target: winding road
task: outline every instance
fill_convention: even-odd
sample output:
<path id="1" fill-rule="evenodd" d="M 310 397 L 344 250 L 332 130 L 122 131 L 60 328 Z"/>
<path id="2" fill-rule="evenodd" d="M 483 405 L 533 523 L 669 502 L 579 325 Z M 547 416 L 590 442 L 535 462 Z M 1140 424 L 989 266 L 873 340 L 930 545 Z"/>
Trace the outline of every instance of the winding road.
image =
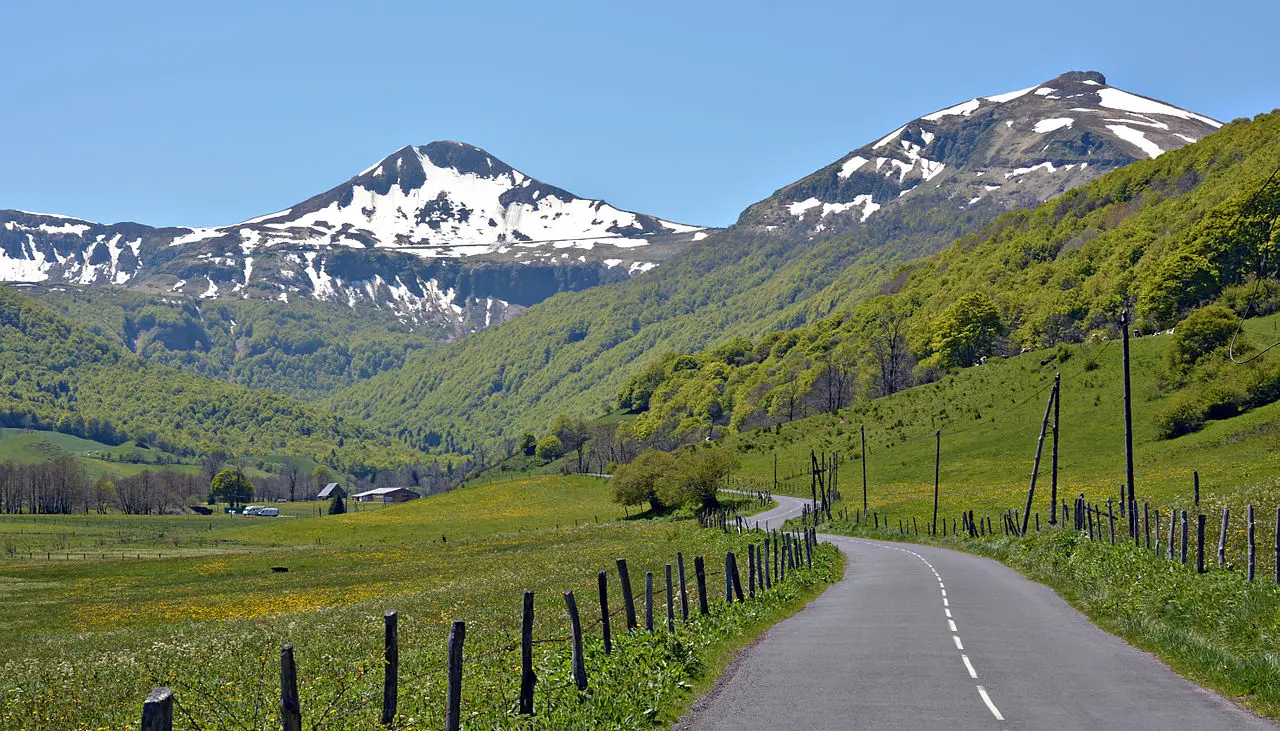
<path id="1" fill-rule="evenodd" d="M 822 535 L 847 555 L 846 575 L 798 613 L 768 630 L 754 645 L 740 653 L 711 692 L 674 727 L 685 731 L 775 729 L 891 729 L 1060 730 L 1067 729 L 1186 731 L 1276 729 L 1280 727 L 1185 679 L 1151 656 L 1102 631 L 1045 586 L 1030 581 L 996 561 L 941 548 Z M 750 524 L 779 529 L 787 518 L 798 516 L 805 500 L 775 495 L 780 506 L 747 519 Z"/>

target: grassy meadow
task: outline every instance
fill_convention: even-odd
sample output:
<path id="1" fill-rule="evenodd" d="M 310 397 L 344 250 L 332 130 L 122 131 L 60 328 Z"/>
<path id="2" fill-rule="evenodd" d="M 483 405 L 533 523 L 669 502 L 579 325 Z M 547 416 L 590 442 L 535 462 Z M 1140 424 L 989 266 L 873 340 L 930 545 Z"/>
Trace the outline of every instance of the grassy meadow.
<path id="1" fill-rule="evenodd" d="M 446 637 L 451 620 L 467 621 L 464 724 L 468 728 L 565 728 L 588 719 L 593 728 L 644 728 L 671 718 L 714 673 L 730 648 L 798 606 L 841 572 L 839 556 L 827 546 L 815 554 L 815 567 L 765 598 L 729 609 L 718 604 L 710 617 L 677 624 L 677 632 L 622 636 L 621 598 L 613 561 L 625 556 L 639 598 L 646 570 L 657 578 L 659 612 L 664 610 L 663 567 L 683 551 L 693 600 L 693 555 L 707 556 L 710 599 L 722 595 L 724 550 L 745 550 L 746 538 L 696 528 L 693 521 L 621 520 L 606 483 L 592 478 L 545 476 L 485 484 L 360 514 L 290 519 L 172 518 L 221 537 L 220 553 L 159 559 L 0 564 L 0 700 L 0 728 L 122 729 L 136 726 L 142 700 L 153 685 L 170 685 L 178 698 L 178 728 L 278 728 L 278 652 L 285 642 L 295 646 L 306 729 L 375 728 L 380 709 L 382 613 L 389 608 L 400 612 L 400 729 L 439 728 L 443 722 Z M 525 588 L 535 591 L 539 716 L 526 720 L 515 717 L 519 653 L 510 651 L 519 634 L 521 595 Z M 569 686 L 567 619 L 562 592 L 574 589 L 583 618 L 590 686 L 582 696 Z M 609 569 L 616 651 L 606 658 L 601 651 L 595 572 Z"/>
<path id="2" fill-rule="evenodd" d="M 1116 341 L 1032 352 L 959 371 L 936 383 L 920 386 L 838 412 L 782 425 L 778 431 L 764 429 L 729 437 L 725 445 L 736 450 L 743 464 L 737 477 L 758 484 L 771 484 L 775 454 L 783 493 L 809 495 L 809 450 L 841 453 L 840 485 L 848 508 L 861 509 L 860 426 L 867 427 L 868 506 L 882 514 L 923 516 L 931 514 L 934 475 L 935 431 L 941 429 L 940 511 L 952 517 L 967 509 L 992 515 L 1024 504 L 1041 422 L 1055 373 L 1061 373 L 1059 494 L 1068 501 L 1082 492 L 1093 503 L 1116 497 L 1125 478 L 1121 344 Z M 1262 525 L 1274 524 L 1274 510 L 1280 502 L 1280 402 L 1226 420 L 1209 422 L 1201 431 L 1169 440 L 1157 440 L 1153 417 L 1167 402 L 1158 380 L 1170 337 L 1150 336 L 1131 340 L 1136 492 L 1155 509 L 1192 509 L 1192 471 L 1200 471 L 1202 510 L 1213 512 L 1229 506 L 1237 517 L 1249 501 L 1263 510 Z M 1246 321 L 1246 331 L 1258 344 L 1280 340 L 1280 315 Z M 1050 441 L 1047 435 L 1034 509 L 1048 520 Z"/>

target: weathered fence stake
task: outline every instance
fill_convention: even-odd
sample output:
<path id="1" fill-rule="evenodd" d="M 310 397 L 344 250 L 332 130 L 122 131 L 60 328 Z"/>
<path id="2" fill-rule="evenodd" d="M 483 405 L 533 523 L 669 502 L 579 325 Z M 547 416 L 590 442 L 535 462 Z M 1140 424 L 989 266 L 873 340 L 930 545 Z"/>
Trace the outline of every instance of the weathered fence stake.
<path id="1" fill-rule="evenodd" d="M 587 678 L 583 655 L 583 642 L 582 633 L 578 610 L 573 592 L 568 590 L 564 595 L 566 606 L 570 617 L 572 641 L 571 646 L 571 656 L 574 679 L 577 688 L 581 691 L 585 690 L 587 686 Z"/>
<path id="2" fill-rule="evenodd" d="M 1205 569 L 1204 552 L 1204 540 L 1206 521 L 1207 516 L 1200 512 L 1197 516 L 1197 573 L 1204 573 Z"/>
<path id="3" fill-rule="evenodd" d="M 740 573 L 735 552 L 729 552 L 732 578 L 733 594 L 739 602 L 745 601 L 744 597 Z"/>
<path id="4" fill-rule="evenodd" d="M 687 621 L 689 616 L 688 607 L 688 601 L 684 562 L 682 552 L 677 552 L 677 569 L 680 588 L 680 600 L 681 604 L 682 620 Z"/>
<path id="5" fill-rule="evenodd" d="M 384 726 L 394 724 L 397 708 L 398 684 L 398 613 L 393 610 L 387 610 L 384 615 L 384 673 L 383 708 L 381 722 Z"/>
<path id="6" fill-rule="evenodd" d="M 465 638 L 465 621 L 453 621 L 447 640 L 448 648 L 447 687 L 445 721 L 445 731 L 459 731 L 460 725 L 460 712 L 463 659 L 463 649 Z"/>
<path id="7" fill-rule="evenodd" d="M 1255 529 L 1254 508 L 1251 504 L 1247 506 L 1247 529 L 1248 551 L 1247 581 L 1252 582 L 1255 578 L 1256 559 L 1255 546 Z"/>
<path id="8" fill-rule="evenodd" d="M 301 731 L 301 722 L 300 703 L 298 694 L 296 665 L 292 645 L 285 645 L 281 652 L 281 718 L 284 731 Z"/>
<path id="9" fill-rule="evenodd" d="M 1152 549 L 1150 527 L 1150 519 L 1149 506 L 1148 502 L 1144 498 L 1143 505 L 1143 530 L 1145 538 L 1145 548 L 1148 550 Z"/>
<path id="10" fill-rule="evenodd" d="M 647 632 L 653 633 L 653 576 L 652 572 L 646 572 L 645 577 L 645 628 Z"/>
<path id="11" fill-rule="evenodd" d="M 1186 510 L 1182 510 L 1180 515 L 1181 523 L 1181 545 L 1180 543 L 1181 553 L 1180 557 L 1182 565 L 1186 565 L 1188 557 L 1187 551 L 1189 538 L 1188 535 L 1189 530 L 1188 523 L 1188 515 Z"/>
<path id="12" fill-rule="evenodd" d="M 935 479 L 933 499 L 932 530 L 936 535 L 939 495 L 940 469 L 940 440 L 941 434 L 940 430 L 936 430 L 935 469 Z"/>
<path id="13" fill-rule="evenodd" d="M 607 572 L 602 570 L 598 574 L 598 588 L 600 604 L 603 641 L 604 650 L 606 655 L 611 654 L 612 649 L 609 606 L 608 601 Z"/>
<path id="14" fill-rule="evenodd" d="M 667 628 L 668 632 L 674 632 L 674 591 L 672 577 L 672 566 L 668 563 L 665 567 L 667 618 Z"/>
<path id="15" fill-rule="evenodd" d="M 1229 509 L 1223 507 L 1220 531 L 1217 550 L 1217 567 L 1221 569 L 1225 564 L 1225 552 L 1229 521 Z"/>
<path id="16" fill-rule="evenodd" d="M 521 681 L 519 707 L 520 714 L 529 715 L 534 715 L 534 692 L 537 679 L 533 667 L 534 592 L 526 589 L 523 596 L 523 602 L 521 636 Z"/>
<path id="17" fill-rule="evenodd" d="M 756 550 L 754 544 L 748 544 L 748 598 L 755 598 L 757 563 L 756 558 Z"/>
<path id="18" fill-rule="evenodd" d="M 174 700 L 172 691 L 166 687 L 155 687 L 145 700 L 141 720 L 141 731 L 172 731 L 173 725 L 173 710 Z"/>
<path id="19" fill-rule="evenodd" d="M 699 606 L 700 614 L 706 616 L 709 612 L 706 590 L 706 580 L 705 563 L 702 556 L 696 556 L 694 561 L 696 582 L 698 593 Z"/>
<path id="20" fill-rule="evenodd" d="M 1110 545 L 1115 546 L 1115 533 L 1114 529 L 1115 525 L 1115 518 L 1112 511 L 1112 501 L 1109 497 L 1107 501 L 1108 508 L 1109 530 Z"/>
<path id="21" fill-rule="evenodd" d="M 1169 536 L 1167 556 L 1167 560 L 1173 560 L 1175 556 L 1175 547 L 1177 516 L 1177 509 L 1171 509 L 1169 529 Z"/>
<path id="22" fill-rule="evenodd" d="M 629 575 L 626 560 L 622 558 L 616 560 L 617 568 L 620 578 L 628 631 L 637 628 L 637 618 L 633 592 L 631 584 L 629 580 Z"/>

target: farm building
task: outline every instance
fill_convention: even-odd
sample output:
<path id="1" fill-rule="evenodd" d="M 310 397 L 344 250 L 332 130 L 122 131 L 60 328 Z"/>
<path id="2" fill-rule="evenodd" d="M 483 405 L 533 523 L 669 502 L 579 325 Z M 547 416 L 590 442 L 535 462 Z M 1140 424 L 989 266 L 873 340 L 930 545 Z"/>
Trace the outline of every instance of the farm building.
<path id="1" fill-rule="evenodd" d="M 422 497 L 416 492 L 403 487 L 389 487 L 385 488 L 377 488 L 352 495 L 357 501 L 366 502 L 402 503 Z"/>
<path id="2" fill-rule="evenodd" d="M 330 482 L 323 487 L 316 496 L 316 500 L 329 500 L 336 496 L 346 498 L 348 495 L 345 489 L 341 487 L 339 483 L 335 482 Z"/>

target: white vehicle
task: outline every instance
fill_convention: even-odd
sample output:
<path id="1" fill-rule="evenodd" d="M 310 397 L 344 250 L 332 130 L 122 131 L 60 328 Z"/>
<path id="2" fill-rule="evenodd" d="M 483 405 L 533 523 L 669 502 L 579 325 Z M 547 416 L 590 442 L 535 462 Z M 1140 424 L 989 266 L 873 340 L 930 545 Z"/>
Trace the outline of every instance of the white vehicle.
<path id="1" fill-rule="evenodd" d="M 264 507 L 259 510 L 256 515 L 267 517 L 276 517 L 280 514 L 278 508 L 270 507 Z"/>
<path id="2" fill-rule="evenodd" d="M 247 516 L 260 514 L 260 512 L 264 510 L 264 506 L 247 506 L 243 509 L 242 514 Z"/>

